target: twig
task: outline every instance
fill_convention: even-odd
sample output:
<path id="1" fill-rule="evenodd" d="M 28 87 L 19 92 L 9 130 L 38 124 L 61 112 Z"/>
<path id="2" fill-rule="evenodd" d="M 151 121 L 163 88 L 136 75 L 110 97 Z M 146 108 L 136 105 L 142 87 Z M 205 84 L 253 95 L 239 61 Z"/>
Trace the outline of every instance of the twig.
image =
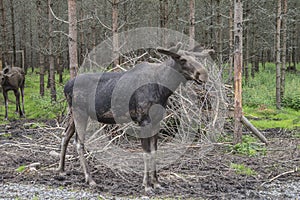
<path id="1" fill-rule="evenodd" d="M 261 186 L 262 186 L 275 180 L 282 176 L 289 174 L 294 173 L 298 171 L 297 167 L 293 170 L 287 171 L 280 174 L 276 176 L 261 184 Z"/>
<path id="2" fill-rule="evenodd" d="M 56 16 L 53 11 L 50 5 L 49 8 L 49 9 L 51 13 L 55 19 L 64 23 L 70 24 L 69 23 L 69 22 L 61 19 Z"/>

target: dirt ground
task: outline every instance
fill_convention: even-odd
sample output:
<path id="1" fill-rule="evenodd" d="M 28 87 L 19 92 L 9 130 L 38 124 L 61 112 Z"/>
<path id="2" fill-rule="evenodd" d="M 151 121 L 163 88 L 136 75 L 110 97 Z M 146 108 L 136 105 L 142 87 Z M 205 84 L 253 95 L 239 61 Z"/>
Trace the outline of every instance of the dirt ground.
<path id="1" fill-rule="evenodd" d="M 280 129 L 274 129 L 263 132 L 269 141 L 265 156 L 250 157 L 235 154 L 228 150 L 228 144 L 224 143 L 216 144 L 214 149 L 200 158 L 196 147 L 192 147 L 179 159 L 169 166 L 159 170 L 159 178 L 165 190 L 156 191 L 155 198 L 176 198 L 185 199 L 189 198 L 204 199 L 300 199 L 300 173 L 298 169 L 300 165 L 300 145 L 299 130 L 287 131 Z M 20 121 L 12 121 L 6 125 L 0 125 L 0 184 L 10 183 L 43 185 L 52 187 L 82 190 L 99 193 L 111 198 L 115 197 L 140 198 L 145 195 L 142 186 L 142 174 L 121 172 L 102 166 L 92 157 L 88 158 L 90 166 L 98 166 L 91 169 L 94 179 L 98 185 L 93 189 L 84 183 L 84 178 L 74 146 L 70 145 L 68 151 L 68 155 L 74 155 L 69 157 L 66 164 L 67 176 L 63 177 L 58 175 L 54 170 L 58 165 L 58 156 L 53 152 L 59 152 L 61 127 L 57 125 L 55 121 L 48 121 L 41 123 L 25 120 Z M 255 175 L 241 175 L 230 167 L 230 163 L 243 164 L 255 171 Z M 40 128 L 39 124 L 46 124 Z M 297 132 L 298 137 L 294 137 Z"/>

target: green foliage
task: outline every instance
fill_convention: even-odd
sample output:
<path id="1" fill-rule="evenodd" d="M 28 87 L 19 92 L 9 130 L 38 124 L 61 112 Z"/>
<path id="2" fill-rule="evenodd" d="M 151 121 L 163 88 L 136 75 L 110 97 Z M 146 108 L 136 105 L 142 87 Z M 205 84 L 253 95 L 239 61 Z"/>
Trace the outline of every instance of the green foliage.
<path id="1" fill-rule="evenodd" d="M 299 111 L 300 109 L 300 91 L 299 94 L 290 95 L 288 96 L 284 96 L 282 100 L 282 106 L 289 108 L 291 108 L 297 111 Z"/>
<path id="2" fill-rule="evenodd" d="M 240 164 L 231 163 L 230 166 L 230 168 L 234 169 L 237 174 L 240 174 L 250 176 L 256 175 L 256 172 L 250 168 L 245 166 L 246 165 Z"/>
<path id="3" fill-rule="evenodd" d="M 276 67 L 274 63 L 266 63 L 266 68 L 262 70 L 262 66 L 260 72 L 256 74 L 254 78 L 250 78 L 247 84 L 244 81 L 243 86 L 243 104 L 247 106 L 254 107 L 258 107 L 264 105 L 271 107 L 276 105 L 276 95 L 275 97 L 276 89 Z M 300 104 L 300 94 L 299 90 L 300 86 L 300 81 L 299 74 L 295 73 L 287 72 L 285 82 L 285 94 L 283 98 L 283 106 L 287 108 L 291 108 L 299 110 Z M 298 64 L 297 68 L 300 70 L 300 66 Z"/>
<path id="4" fill-rule="evenodd" d="M 230 149 L 235 153 L 242 155 L 250 156 L 250 157 L 262 155 L 266 155 L 266 149 L 267 148 L 263 147 L 257 143 L 256 139 L 250 136 L 246 135 L 244 135 L 242 139 L 242 143 L 239 143 L 232 146 L 231 147 Z"/>
<path id="5" fill-rule="evenodd" d="M 20 173 L 24 171 L 25 171 L 26 167 L 27 166 L 21 165 L 23 166 L 20 166 L 15 170 Z"/>

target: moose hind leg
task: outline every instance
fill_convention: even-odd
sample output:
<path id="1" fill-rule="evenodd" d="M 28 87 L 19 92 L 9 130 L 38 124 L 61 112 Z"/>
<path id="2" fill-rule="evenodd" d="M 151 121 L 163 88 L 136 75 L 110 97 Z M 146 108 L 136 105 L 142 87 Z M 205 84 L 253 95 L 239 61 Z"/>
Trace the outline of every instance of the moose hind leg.
<path id="1" fill-rule="evenodd" d="M 19 113 L 20 117 L 24 116 L 23 115 L 20 104 L 20 93 L 18 89 L 16 90 L 14 90 L 14 92 L 16 99 L 16 111 L 14 112 Z"/>
<path id="2" fill-rule="evenodd" d="M 76 125 L 76 135 L 75 139 L 77 151 L 78 152 L 81 166 L 83 169 L 85 177 L 85 181 L 91 186 L 97 185 L 96 184 L 96 182 L 92 179 L 88 164 L 84 155 L 84 151 L 85 149 L 84 147 L 85 135 L 87 124 L 88 116 L 81 113 L 81 117 L 76 117 L 75 127 Z"/>
<path id="3" fill-rule="evenodd" d="M 79 155 L 80 163 L 83 169 L 85 175 L 85 179 L 86 183 L 87 183 L 91 186 L 92 186 L 96 185 L 96 182 L 92 179 L 88 164 L 87 163 L 87 162 L 84 156 L 84 143 L 83 143 L 79 141 L 79 142 L 76 143 L 76 147 Z"/>
<path id="4" fill-rule="evenodd" d="M 63 134 L 62 140 L 61 143 L 61 148 L 60 159 L 59 166 L 57 170 L 60 174 L 61 175 L 65 175 L 65 162 L 66 150 L 69 143 L 71 137 L 74 135 L 75 131 L 75 126 L 74 121 L 72 117 L 70 117 L 69 122 L 69 123 Z"/>
<path id="5" fill-rule="evenodd" d="M 22 115 L 24 116 L 25 115 L 24 102 L 24 87 L 23 85 L 20 89 L 21 93 L 22 105 Z"/>

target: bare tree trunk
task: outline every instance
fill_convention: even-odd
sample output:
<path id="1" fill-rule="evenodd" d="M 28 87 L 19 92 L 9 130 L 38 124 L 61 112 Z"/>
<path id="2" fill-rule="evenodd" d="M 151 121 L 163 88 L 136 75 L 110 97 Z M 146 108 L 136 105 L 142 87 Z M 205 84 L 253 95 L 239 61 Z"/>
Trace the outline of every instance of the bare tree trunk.
<path id="1" fill-rule="evenodd" d="M 178 31 L 179 31 L 179 19 L 180 9 L 179 2 L 178 1 L 180 0 L 175 0 L 176 9 L 175 14 L 175 30 Z"/>
<path id="2" fill-rule="evenodd" d="M 12 66 L 16 66 L 16 37 L 15 26 L 14 11 L 14 5 L 13 0 L 10 0 L 10 4 L 11 16 L 11 20 L 12 36 L 12 43 L 13 53 Z"/>
<path id="3" fill-rule="evenodd" d="M 39 51 L 39 57 L 40 77 L 40 95 L 43 96 L 44 96 L 45 85 L 44 76 L 45 70 L 44 61 L 45 63 L 44 55 L 42 51 L 43 47 L 43 43 L 42 28 L 42 16 L 43 12 L 41 6 L 41 0 L 37 0 L 36 3 L 36 5 L 38 13 L 37 25 L 38 35 Z"/>
<path id="4" fill-rule="evenodd" d="M 49 30 L 49 41 L 48 45 L 49 57 L 49 77 L 50 83 L 51 99 L 52 101 L 56 101 L 56 95 L 55 78 L 55 59 L 53 53 L 53 17 L 51 12 L 48 12 Z M 52 4 L 51 0 L 48 0 L 48 9 L 52 8 Z"/>
<path id="5" fill-rule="evenodd" d="M 1 20 L 1 26 L 2 32 L 1 30 L 2 40 L 2 52 L 0 56 L 1 56 L 2 60 L 2 65 L 3 65 L 7 62 L 6 58 L 7 54 L 7 41 L 6 37 L 7 33 L 6 20 L 6 15 L 4 7 L 3 0 L 0 0 L 0 4 Z"/>
<path id="6" fill-rule="evenodd" d="M 167 28 L 168 14 L 167 16 L 168 4 L 168 0 L 159 0 L 159 4 L 160 16 L 160 27 L 163 28 Z M 163 46 L 166 46 L 167 45 L 166 42 L 165 34 L 163 32 L 161 40 Z"/>
<path id="7" fill-rule="evenodd" d="M 78 58 L 79 65 L 81 65 L 83 63 L 84 59 L 85 51 L 86 51 L 86 47 L 87 47 L 84 40 L 84 23 L 80 23 L 79 26 L 79 53 L 80 51 Z M 81 19 L 84 19 L 84 13 L 83 4 L 83 0 L 80 0 L 80 3 L 81 5 L 79 9 L 79 15 Z M 93 35 L 93 30 L 92 33 Z M 96 16 L 96 13 L 95 14 Z"/>
<path id="8" fill-rule="evenodd" d="M 246 22 L 245 26 L 246 28 L 246 32 L 244 37 L 245 39 L 245 57 L 247 57 L 243 60 L 245 60 L 244 67 L 245 65 L 244 70 L 243 72 L 245 77 L 245 82 L 247 85 L 249 78 L 249 48 L 250 50 L 249 45 L 249 39 L 250 39 L 249 35 L 250 31 L 249 22 Z M 245 12 L 245 14 L 246 20 L 249 16 L 249 10 L 250 12 L 249 6 L 249 2 L 245 2 L 245 8 L 246 6 Z"/>
<path id="9" fill-rule="evenodd" d="M 297 38 L 299 38 L 298 35 L 299 35 L 297 29 L 297 15 L 295 14 L 292 21 L 292 25 L 290 26 L 292 30 L 291 36 L 292 38 L 292 45 L 291 43 L 292 48 L 291 49 L 290 62 L 293 63 L 293 64 L 289 66 L 289 70 L 294 71 L 296 71 L 296 66 L 297 62 L 296 55 L 296 50 Z M 295 1 L 293 5 L 294 8 L 298 7 L 297 6 L 297 2 Z"/>
<path id="10" fill-rule="evenodd" d="M 285 90 L 285 78 L 286 66 L 286 62 L 287 42 L 287 9 L 288 5 L 287 4 L 287 0 L 283 0 L 283 13 L 282 26 L 283 30 L 282 43 L 282 58 L 281 75 L 281 83 L 280 92 L 281 98 L 283 98 Z"/>
<path id="11" fill-rule="evenodd" d="M 281 83 L 281 54 L 280 50 L 281 44 L 280 38 L 281 24 L 281 0 L 278 0 L 277 5 L 277 14 L 276 33 L 276 71 L 276 105 L 277 109 L 281 109 L 281 97 L 280 93 Z"/>
<path id="12" fill-rule="evenodd" d="M 233 77 L 233 59 L 234 61 L 233 54 L 233 27 L 234 29 L 233 24 L 233 0 L 230 0 L 230 4 L 229 17 L 229 52 L 230 50 L 229 55 L 230 53 L 229 60 L 229 70 L 228 83 L 232 83 Z"/>
<path id="13" fill-rule="evenodd" d="M 216 7 L 217 6 L 216 10 L 217 14 L 216 13 L 217 17 L 217 51 L 219 66 L 221 66 L 223 58 L 222 54 L 223 44 L 222 40 L 223 40 L 222 34 L 223 32 L 223 27 L 221 14 L 220 7 L 221 6 L 220 3 L 221 0 L 218 0 L 216 1 L 217 3 Z"/>
<path id="14" fill-rule="evenodd" d="M 235 123 L 234 132 L 234 144 L 242 142 L 242 122 L 241 124 L 242 116 L 242 77 L 243 55 L 243 32 L 242 27 L 243 19 L 243 15 L 242 0 L 235 0 L 234 3 L 234 79 L 235 99 L 234 103 L 235 107 L 234 112 Z"/>
<path id="15" fill-rule="evenodd" d="M 119 47 L 118 42 L 119 44 L 118 37 L 118 6 L 119 0 L 112 0 L 112 25 L 113 43 L 113 53 L 114 65 L 118 65 L 119 63 Z"/>
<path id="16" fill-rule="evenodd" d="M 70 67 L 70 77 L 73 78 L 77 76 L 78 68 L 78 62 L 77 43 L 77 27 L 76 8 L 76 0 L 68 0 L 68 11 L 69 31 L 69 56 L 70 64 L 69 69 Z"/>
<path id="17" fill-rule="evenodd" d="M 32 48 L 33 44 L 33 38 L 32 23 L 32 16 L 30 16 L 30 26 L 29 24 L 30 30 L 29 29 L 30 33 L 30 45 Z M 34 51 L 30 50 L 30 61 L 31 71 L 34 72 L 34 68 L 35 64 L 33 62 L 33 52 Z"/>
<path id="18" fill-rule="evenodd" d="M 195 38 L 195 0 L 190 0 L 190 5 L 189 3 L 190 10 L 190 14 L 189 19 L 190 23 L 189 32 L 189 42 L 190 48 L 192 48 L 196 45 L 194 44 Z"/>

